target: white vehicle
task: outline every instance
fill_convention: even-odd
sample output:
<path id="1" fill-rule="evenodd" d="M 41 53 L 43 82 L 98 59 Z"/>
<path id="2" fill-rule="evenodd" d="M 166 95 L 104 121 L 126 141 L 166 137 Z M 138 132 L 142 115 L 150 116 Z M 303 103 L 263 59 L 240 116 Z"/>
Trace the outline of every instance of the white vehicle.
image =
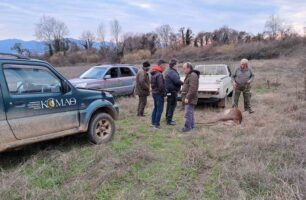
<path id="1" fill-rule="evenodd" d="M 227 97 L 231 95 L 233 91 L 233 87 L 231 81 L 231 74 L 230 69 L 227 65 L 223 64 L 214 64 L 212 65 L 199 65 L 195 66 L 195 70 L 198 70 L 200 73 L 199 85 L 198 96 L 200 101 L 216 102 L 218 105 L 218 107 L 224 108 L 226 104 Z M 181 77 L 181 80 L 184 80 L 185 77 Z"/>

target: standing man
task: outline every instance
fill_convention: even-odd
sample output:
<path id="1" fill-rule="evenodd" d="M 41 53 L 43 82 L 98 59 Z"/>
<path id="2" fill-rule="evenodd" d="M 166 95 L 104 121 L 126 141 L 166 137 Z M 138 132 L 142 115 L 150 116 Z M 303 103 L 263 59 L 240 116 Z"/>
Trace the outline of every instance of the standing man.
<path id="1" fill-rule="evenodd" d="M 176 125 L 176 124 L 173 120 L 173 116 L 175 109 L 177 105 L 177 97 L 183 83 L 180 79 L 179 72 L 178 74 L 177 67 L 177 60 L 173 59 L 172 59 L 169 64 L 169 68 L 166 72 L 165 79 L 165 85 L 167 94 L 167 98 L 166 117 L 167 125 Z"/>
<path id="2" fill-rule="evenodd" d="M 166 67 L 167 67 L 167 63 L 163 60 L 158 61 L 158 65 L 152 68 L 151 77 L 151 82 L 152 94 L 154 102 L 154 108 L 152 114 L 152 125 L 154 129 L 160 129 L 160 121 L 164 106 L 164 99 L 166 95 L 165 85 L 164 80 L 163 73 Z"/>
<path id="3" fill-rule="evenodd" d="M 185 124 L 183 130 L 182 128 L 182 132 L 188 132 L 192 130 L 195 126 L 194 112 L 194 108 L 198 101 L 198 96 L 199 78 L 200 72 L 193 69 L 193 66 L 189 63 L 185 63 L 183 66 L 183 70 L 186 75 L 182 88 L 182 101 L 184 106 L 185 112 Z"/>
<path id="4" fill-rule="evenodd" d="M 142 69 L 140 69 L 136 76 L 136 95 L 138 95 L 139 99 L 138 107 L 137 116 L 143 117 L 144 115 L 144 110 L 146 106 L 147 102 L 147 96 L 151 95 L 150 94 L 150 80 L 148 72 L 150 69 L 150 63 L 147 61 L 142 64 L 143 65 Z"/>
<path id="5" fill-rule="evenodd" d="M 240 67 L 238 67 L 235 71 L 232 76 L 232 82 L 234 89 L 234 98 L 233 107 L 238 107 L 239 99 L 241 92 L 243 93 L 244 101 L 244 108 L 246 112 L 247 110 L 250 114 L 254 112 L 251 107 L 250 103 L 251 95 L 250 88 L 251 90 L 251 83 L 252 83 L 254 79 L 254 75 L 253 71 L 249 65 L 249 61 L 246 59 L 242 59 L 240 63 Z"/>

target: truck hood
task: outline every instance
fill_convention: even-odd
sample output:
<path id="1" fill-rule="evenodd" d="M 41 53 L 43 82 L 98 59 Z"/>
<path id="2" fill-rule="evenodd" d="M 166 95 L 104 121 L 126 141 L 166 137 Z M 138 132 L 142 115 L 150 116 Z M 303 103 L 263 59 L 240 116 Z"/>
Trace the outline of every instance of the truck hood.
<path id="1" fill-rule="evenodd" d="M 74 86 L 76 86 L 80 84 L 87 84 L 94 83 L 98 81 L 97 79 L 86 79 L 77 78 L 69 80 Z"/>

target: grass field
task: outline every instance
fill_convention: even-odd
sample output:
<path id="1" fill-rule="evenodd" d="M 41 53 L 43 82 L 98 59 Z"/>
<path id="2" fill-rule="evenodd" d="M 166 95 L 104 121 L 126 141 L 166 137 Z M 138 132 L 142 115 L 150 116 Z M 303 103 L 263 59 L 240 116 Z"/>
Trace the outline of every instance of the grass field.
<path id="1" fill-rule="evenodd" d="M 152 106 L 151 98 L 146 112 L 149 116 L 145 118 L 137 118 L 135 114 L 137 99 L 130 97 L 117 100 L 121 110 L 120 118 L 117 122 L 117 133 L 111 142 L 105 145 L 96 146 L 89 144 L 86 135 L 81 135 L 35 144 L 18 151 L 4 153 L 0 154 L 0 199 L 210 199 L 306 199 L 306 103 L 303 99 L 303 75 L 297 59 L 284 59 L 274 60 L 257 60 L 251 61 L 256 74 L 256 79 L 252 89 L 253 93 L 252 101 L 255 114 L 243 113 L 244 120 L 240 126 L 235 126 L 225 123 L 220 123 L 214 126 L 205 126 L 199 125 L 192 134 L 182 135 L 178 130 L 183 126 L 183 113 L 179 107 L 174 115 L 178 125 L 174 127 L 166 126 L 163 119 L 162 130 L 155 132 L 150 128 L 150 121 L 149 117 Z M 219 114 L 223 111 L 206 105 L 199 105 L 196 109 L 196 121 L 205 121 Z M 78 75 L 89 67 L 66 67 L 57 69 L 70 78 Z M 227 107 L 231 107 L 229 101 Z"/>

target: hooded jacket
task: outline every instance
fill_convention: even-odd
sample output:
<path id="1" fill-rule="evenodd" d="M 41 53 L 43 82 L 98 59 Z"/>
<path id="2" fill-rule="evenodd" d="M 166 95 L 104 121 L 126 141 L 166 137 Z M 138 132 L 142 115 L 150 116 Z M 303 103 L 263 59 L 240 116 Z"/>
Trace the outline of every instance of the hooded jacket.
<path id="1" fill-rule="evenodd" d="M 189 73 L 189 74 L 186 75 L 182 89 L 181 94 L 182 92 L 182 100 L 184 103 L 185 99 L 188 99 L 188 104 L 196 105 L 198 101 L 198 94 L 199 82 L 199 78 L 200 72 L 196 70 L 194 70 Z"/>
<path id="2" fill-rule="evenodd" d="M 162 72 L 163 74 L 163 70 L 160 66 L 156 66 L 152 68 L 151 77 L 151 83 L 152 93 L 153 95 L 157 95 L 166 96 L 165 83 L 164 78 Z"/>

